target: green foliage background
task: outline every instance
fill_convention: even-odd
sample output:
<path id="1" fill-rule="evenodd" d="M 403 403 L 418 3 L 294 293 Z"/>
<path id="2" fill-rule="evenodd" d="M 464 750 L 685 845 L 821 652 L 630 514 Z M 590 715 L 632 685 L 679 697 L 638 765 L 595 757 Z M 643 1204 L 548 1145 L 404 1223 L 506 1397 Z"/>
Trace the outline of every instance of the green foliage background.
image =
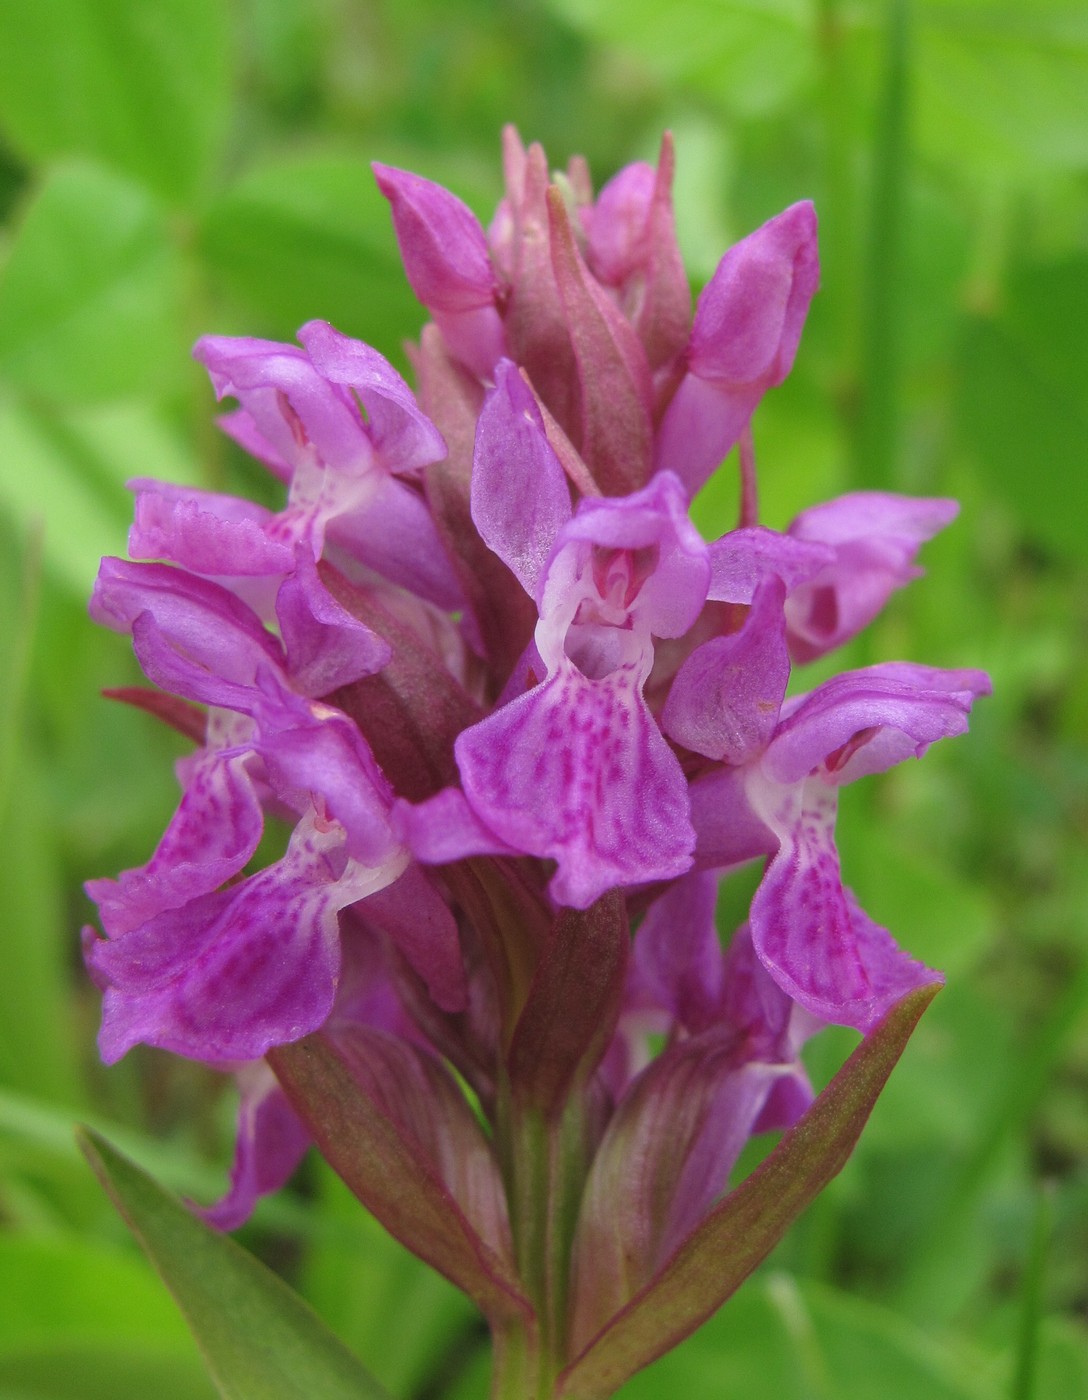
<path id="1" fill-rule="evenodd" d="M 858 486 L 957 495 L 963 516 L 924 552 L 928 572 L 836 666 L 893 657 L 990 668 L 997 693 L 980 707 L 971 736 L 848 793 L 841 822 L 847 874 L 870 910 L 950 980 L 917 1034 L 848 1168 L 756 1277 L 706 1329 L 623 1391 L 644 1400 L 679 1392 L 741 1400 L 970 1400 L 1088 1395 L 1088 567 L 1088 10 L 1075 0 L 457 0 L 6 0 L 0 8 L 0 1304 L 0 1400 L 138 1400 L 211 1395 L 186 1330 L 71 1145 L 74 1119 L 94 1121 L 166 1181 L 201 1200 L 221 1191 L 233 1110 L 219 1077 L 147 1051 L 104 1073 L 94 1057 L 97 998 L 79 971 L 77 929 L 90 913 L 80 882 L 144 860 L 173 805 L 173 739 L 97 694 L 137 678 L 125 642 L 90 626 L 84 609 L 99 554 L 123 552 L 131 476 L 148 475 L 253 493 L 267 488 L 214 430 L 212 394 L 187 352 L 202 331 L 290 338 L 303 319 L 324 317 L 397 359 L 424 319 L 401 276 L 386 206 L 370 180 L 369 159 L 403 165 L 450 185 L 487 219 L 499 193 L 498 130 L 511 119 L 559 165 L 583 150 L 599 183 L 626 160 L 652 156 L 665 125 L 677 136 L 679 236 L 699 285 L 727 245 L 792 200 L 812 195 L 820 213 L 824 276 L 792 379 L 768 398 L 755 423 L 766 521 L 781 528 L 803 506 Z M 485 1339 L 467 1304 L 385 1237 L 318 1163 L 287 1194 L 263 1206 L 244 1238 L 285 1273 L 401 1400 L 474 1400 L 486 1393 Z M 729 480 L 699 501 L 703 528 L 717 533 L 734 523 Z M 848 1042 L 831 1034 L 814 1046 L 814 1074 L 829 1075 Z"/>

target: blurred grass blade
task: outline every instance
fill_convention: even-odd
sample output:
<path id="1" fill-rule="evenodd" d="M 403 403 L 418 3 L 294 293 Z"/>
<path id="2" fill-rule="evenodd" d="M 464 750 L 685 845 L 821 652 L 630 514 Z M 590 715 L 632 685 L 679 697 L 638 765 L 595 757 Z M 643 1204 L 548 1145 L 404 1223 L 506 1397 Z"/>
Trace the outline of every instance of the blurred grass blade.
<path id="1" fill-rule="evenodd" d="M 79 1142 L 96 1175 L 173 1294 L 190 1327 L 221 1395 L 227 1400 L 382 1400 L 385 1393 L 344 1346 L 285 1283 L 235 1243 L 198 1220 L 138 1167 L 90 1129 L 79 1129 Z"/>
<path id="2" fill-rule="evenodd" d="M 1002 1150 L 1023 1128 L 1044 1097 L 1054 1070 L 1088 1006 L 1088 957 L 1083 957 L 1034 1040 L 1014 1060 L 1015 1067 L 989 1115 L 973 1137 L 971 1149 L 949 1175 L 950 1179 L 946 1194 L 934 1210 L 923 1241 L 912 1252 L 897 1301 L 902 1309 L 917 1319 L 934 1319 L 941 1308 L 938 1280 L 975 1215 L 976 1207 L 1001 1159 Z"/>
<path id="3" fill-rule="evenodd" d="M 0 593 L 0 607 L 12 626 L 0 651 L 0 666 L 6 682 L 0 692 L 0 827 L 6 815 L 10 798 L 13 768 L 23 713 L 40 598 L 44 528 L 41 520 L 30 522 L 26 530 L 16 574 Z M 13 596 L 6 598 L 9 585 Z"/>
<path id="4" fill-rule="evenodd" d="M 1038 1363 L 1044 1282 L 1053 1222 L 1052 1191 L 1045 1182 L 1039 1190 L 1022 1290 L 1020 1323 L 1014 1369 L 1010 1391 L 1010 1400 L 1033 1400 Z"/>

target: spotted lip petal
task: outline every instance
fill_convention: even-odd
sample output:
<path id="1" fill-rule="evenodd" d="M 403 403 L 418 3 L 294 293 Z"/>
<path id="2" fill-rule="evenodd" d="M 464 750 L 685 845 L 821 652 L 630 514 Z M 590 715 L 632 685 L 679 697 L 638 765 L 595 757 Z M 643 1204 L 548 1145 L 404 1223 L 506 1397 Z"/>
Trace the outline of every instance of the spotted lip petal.
<path id="1" fill-rule="evenodd" d="M 404 866 L 404 857 L 378 869 L 365 869 L 343 858 L 343 832 L 334 827 L 322 830 L 313 818 L 299 825 L 282 860 L 239 883 L 160 914 L 120 938 L 96 941 L 87 952 L 93 972 L 106 984 L 99 1046 L 106 1063 L 113 1063 L 138 1042 L 148 1043 L 209 1063 L 259 1059 L 272 1046 L 296 1040 L 321 1026 L 332 1010 L 340 962 L 337 913 L 395 877 Z"/>
<path id="2" fill-rule="evenodd" d="M 977 671 L 946 671 L 905 663 L 892 663 L 838 676 L 793 704 L 761 759 L 750 766 L 743 784 L 752 811 L 779 842 L 751 906 L 751 926 L 757 952 L 780 985 L 815 1016 L 867 1032 L 907 992 L 939 979 L 939 975 L 903 954 L 888 932 L 868 919 L 844 887 L 833 835 L 839 785 L 921 753 L 935 740 L 963 732 L 974 696 L 989 692 L 989 678 Z"/>
<path id="3" fill-rule="evenodd" d="M 941 975 L 902 952 L 888 931 L 867 918 L 843 883 L 833 832 L 837 802 L 835 789 L 816 778 L 776 795 L 763 791 L 756 800 L 764 819 L 780 838 L 780 848 L 770 862 L 751 905 L 752 934 L 757 953 L 778 984 L 812 1014 L 824 1020 L 869 1032 L 893 1005 L 912 990 L 942 980 Z"/>
<path id="4" fill-rule="evenodd" d="M 257 848 L 263 828 L 262 811 L 250 769 L 253 760 L 248 744 L 238 748 L 203 751 L 182 762 L 179 773 L 184 787 L 183 797 L 150 861 L 142 868 L 122 872 L 117 881 L 104 879 L 87 882 L 86 891 L 98 906 L 100 919 L 111 938 L 142 925 L 163 909 L 174 909 L 201 895 L 210 893 L 242 870 Z"/>
<path id="5" fill-rule="evenodd" d="M 641 674 L 625 668 L 602 680 L 590 680 L 565 661 L 548 680 L 463 733 L 454 747 L 466 797 L 476 815 L 507 844 L 526 853 L 556 859 L 559 867 L 549 889 L 558 903 L 584 909 L 609 888 L 677 875 L 689 867 L 695 839 L 688 814 L 687 785 L 679 765 L 640 696 Z"/>
<path id="6" fill-rule="evenodd" d="M 516 533 L 497 529 L 495 534 L 518 545 L 508 551 L 530 581 L 536 575 L 540 614 L 535 640 L 547 679 L 461 734 L 454 748 L 466 801 L 484 828 L 510 847 L 559 862 L 550 892 L 559 903 L 583 909 L 610 887 L 672 877 L 689 867 L 695 838 L 688 813 L 687 783 L 641 694 L 653 660 L 653 635 L 678 636 L 696 619 L 705 599 L 710 571 L 705 546 L 687 518 L 683 487 L 668 473 L 630 497 L 582 500 L 576 513 L 558 529 L 550 559 L 539 575 L 535 570 L 538 540 L 528 549 Z M 548 531 L 562 512 L 558 507 L 547 524 Z"/>

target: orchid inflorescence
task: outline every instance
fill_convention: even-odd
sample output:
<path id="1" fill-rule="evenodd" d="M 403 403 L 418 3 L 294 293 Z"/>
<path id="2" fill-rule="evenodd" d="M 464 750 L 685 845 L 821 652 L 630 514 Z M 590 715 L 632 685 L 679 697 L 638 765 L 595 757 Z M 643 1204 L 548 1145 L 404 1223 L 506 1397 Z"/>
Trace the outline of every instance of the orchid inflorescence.
<path id="1" fill-rule="evenodd" d="M 464 1289 L 484 1311 L 496 1336 L 496 1395 L 602 1394 L 681 1336 L 721 1299 L 701 1296 L 630 1361 L 607 1353 L 625 1318 L 704 1243 L 740 1151 L 752 1135 L 814 1121 L 801 1044 L 828 1022 L 873 1034 L 896 1006 L 940 977 L 905 954 L 843 886 L 834 835 L 838 788 L 963 731 L 986 675 L 895 661 L 839 674 L 807 693 L 786 694 L 791 670 L 850 640 L 918 570 L 918 548 L 956 515 L 955 502 L 858 491 L 801 513 L 784 533 L 759 524 L 750 420 L 764 393 L 789 374 L 818 277 L 815 211 L 798 202 L 727 251 L 693 311 L 672 217 L 672 145 L 666 137 L 657 166 L 628 165 L 594 197 L 584 161 L 552 180 L 542 150 L 505 135 L 506 194 L 488 231 L 452 193 L 416 175 L 377 165 L 410 284 L 432 317 L 410 353 L 417 391 L 373 348 L 312 320 L 293 344 L 209 335 L 195 346 L 219 397 L 237 401 L 221 426 L 287 488 L 279 512 L 231 496 L 137 480 L 129 560 L 104 560 L 90 606 L 97 621 L 128 634 L 153 690 L 122 693 L 186 733 L 196 746 L 177 766 L 182 800 L 147 865 L 89 885 L 105 935 L 85 932 L 86 963 L 104 995 L 100 1050 L 111 1063 L 142 1042 L 234 1073 L 242 1097 L 231 1189 L 206 1217 L 232 1229 L 291 1174 L 312 1140 L 390 1232 Z M 690 500 L 739 444 L 740 524 L 708 544 L 688 518 Z M 765 862 L 746 922 L 723 948 L 714 923 L 719 882 L 753 860 Z M 253 866 L 280 832 L 280 859 Z"/>

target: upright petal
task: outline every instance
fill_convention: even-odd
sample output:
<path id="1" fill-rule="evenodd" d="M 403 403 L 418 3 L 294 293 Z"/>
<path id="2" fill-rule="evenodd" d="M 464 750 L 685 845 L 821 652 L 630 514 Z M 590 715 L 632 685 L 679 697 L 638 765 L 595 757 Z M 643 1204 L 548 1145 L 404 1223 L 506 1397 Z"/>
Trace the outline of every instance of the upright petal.
<path id="1" fill-rule="evenodd" d="M 488 546 L 505 562 L 529 594 L 535 597 L 537 585 L 561 527 L 571 518 L 572 509 L 566 476 L 548 440 L 536 400 L 513 363 L 503 359 L 495 369 L 495 387 L 486 397 L 478 419 L 472 470 L 471 503 L 473 523 Z"/>
<path id="2" fill-rule="evenodd" d="M 673 740 L 704 756 L 739 765 L 764 750 L 775 728 L 789 676 L 783 609 L 785 585 L 773 576 L 761 584 L 741 631 L 704 642 L 689 656 L 674 679 L 662 715 L 662 727 Z"/>
<path id="3" fill-rule="evenodd" d="M 824 782 L 839 785 L 866 774 L 880 772 L 907 758 L 921 756 L 932 742 L 965 732 L 974 698 L 990 693 L 989 677 L 977 670 L 945 670 L 906 663 L 888 663 L 838 675 L 806 696 L 794 698 L 761 763 L 764 775 L 781 783 L 796 783 L 819 768 Z"/>
<path id="4" fill-rule="evenodd" d="M 782 382 L 791 369 L 810 302 L 819 281 L 815 212 L 810 202 L 796 203 L 729 250 L 699 299 L 687 352 L 688 372 L 669 406 L 658 432 L 655 467 L 675 471 L 694 494 L 735 443 L 767 389 Z"/>
<path id="5" fill-rule="evenodd" d="M 364 342 L 348 337 L 324 321 L 312 320 L 301 327 L 297 335 L 319 374 L 331 384 L 341 385 L 356 394 L 366 410 L 368 436 L 385 469 L 404 476 L 445 458 L 447 446 L 434 424 L 421 410 L 409 385 L 386 358 Z"/>
<path id="6" fill-rule="evenodd" d="M 497 289 L 488 254 L 487 238 L 478 220 L 461 200 L 440 185 L 412 173 L 376 163 L 372 166 L 380 190 L 390 202 L 397 239 L 408 280 L 419 300 L 430 310 L 453 352 L 482 378 L 488 377 L 493 364 L 504 352 L 502 324 L 494 304 Z"/>
<path id="7" fill-rule="evenodd" d="M 315 697 L 323 696 L 364 676 L 376 673 L 390 660 L 391 650 L 387 643 L 340 605 L 322 584 L 312 556 L 300 545 L 295 553 L 295 570 L 282 583 L 276 596 L 276 614 L 286 655 L 286 668 L 294 686 L 303 694 Z"/>

